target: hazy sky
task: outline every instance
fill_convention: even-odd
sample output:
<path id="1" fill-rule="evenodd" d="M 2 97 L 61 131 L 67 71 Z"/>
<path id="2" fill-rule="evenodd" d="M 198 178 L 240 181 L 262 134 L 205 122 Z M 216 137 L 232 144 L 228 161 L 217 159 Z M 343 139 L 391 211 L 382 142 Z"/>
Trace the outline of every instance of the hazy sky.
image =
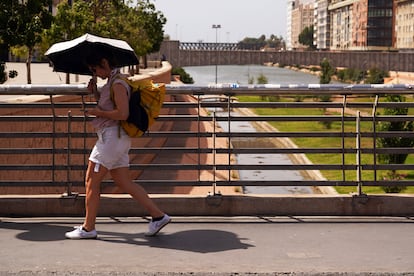
<path id="1" fill-rule="evenodd" d="M 272 34 L 286 38 L 286 12 L 287 8 L 286 0 L 258 0 L 254 1 L 248 0 L 153 0 L 157 10 L 161 11 L 167 19 L 164 31 L 174 40 L 179 40 L 183 42 L 196 42 L 201 40 L 205 42 L 215 42 L 216 36 L 216 30 L 212 28 L 213 24 L 222 26 L 217 30 L 218 42 L 237 42 L 247 37 L 252 37 L 257 38 L 263 34 L 268 38 Z"/>

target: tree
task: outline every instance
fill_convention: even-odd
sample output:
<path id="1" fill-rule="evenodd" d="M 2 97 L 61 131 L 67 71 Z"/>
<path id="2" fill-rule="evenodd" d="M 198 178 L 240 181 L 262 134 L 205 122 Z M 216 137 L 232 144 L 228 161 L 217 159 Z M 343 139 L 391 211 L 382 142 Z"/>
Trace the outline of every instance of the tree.
<path id="1" fill-rule="evenodd" d="M 320 64 L 321 67 L 320 84 L 329 84 L 331 81 L 332 76 L 334 73 L 334 69 L 331 65 L 328 59 L 324 58 Z M 323 94 L 319 96 L 320 101 L 325 102 L 330 102 L 332 97 L 328 94 Z M 331 129 L 332 122 L 328 121 L 323 121 L 321 122 L 327 129 Z M 324 112 L 325 114 L 326 110 L 324 107 Z"/>
<path id="2" fill-rule="evenodd" d="M 272 34 L 268 40 L 266 42 L 268 47 L 270 48 L 279 49 L 277 50 L 285 49 L 285 43 L 282 36 L 279 37 Z"/>
<path id="3" fill-rule="evenodd" d="M 28 50 L 28 54 L 26 62 L 27 74 L 27 81 L 29 85 L 31 82 L 31 63 L 35 47 L 41 40 L 43 30 L 50 27 L 52 20 L 52 16 L 48 9 L 51 4 L 51 0 L 32 0 L 22 1 L 12 0 L 10 1 L 2 1 L 0 13 L 0 21 L 4 27 L 0 33 L 0 37 L 3 43 L 7 43 L 8 47 L 15 46 L 25 46 Z"/>
<path id="4" fill-rule="evenodd" d="M 237 44 L 240 49 L 253 50 L 259 50 L 264 47 L 265 47 L 266 44 L 264 35 L 263 35 L 258 38 L 254 38 L 248 37 L 245 38 Z"/>
<path id="5" fill-rule="evenodd" d="M 77 1 L 70 5 L 66 2 L 60 3 L 57 7 L 58 11 L 50 28 L 51 29 L 45 30 L 42 42 L 42 48 L 44 52 L 53 44 L 59 42 L 73 39 L 79 37 L 85 33 L 90 31 L 89 28 L 94 25 L 94 20 L 96 20 L 93 15 L 90 11 L 90 3 L 82 1 Z M 66 76 L 66 83 L 70 83 L 69 72 Z"/>
<path id="6" fill-rule="evenodd" d="M 320 64 L 321 68 L 320 82 L 318 83 L 323 84 L 329 84 L 331 81 L 331 79 L 335 71 L 333 67 L 331 65 L 328 59 L 324 58 Z"/>
<path id="7" fill-rule="evenodd" d="M 378 148 L 408 147 L 414 147 L 414 139 L 407 137 L 396 136 L 392 137 L 379 137 L 376 142 Z M 378 130 L 383 132 L 402 131 L 412 132 L 414 129 L 413 121 L 382 121 L 378 123 Z M 408 154 L 404 153 L 391 153 L 387 154 L 378 154 L 378 161 L 383 164 L 404 164 Z M 380 84 L 384 83 L 384 77 L 389 76 L 388 72 L 374 68 L 369 70 L 369 74 L 365 82 L 373 84 Z M 403 116 L 408 114 L 408 108 L 394 107 L 384 109 L 384 115 L 389 116 Z M 406 98 L 402 95 L 386 95 L 386 102 L 405 102 Z M 382 189 L 386 192 L 402 192 L 406 187 L 398 186 L 383 186 Z M 401 176 L 397 174 L 396 170 L 392 170 L 382 177 L 394 180 L 400 180 Z"/>
<path id="8" fill-rule="evenodd" d="M 314 31 L 314 27 L 312 26 L 314 25 L 305 27 L 299 35 L 298 39 L 301 44 L 307 46 L 308 46 L 309 49 L 315 49 L 315 45 L 313 43 Z"/>
<path id="9" fill-rule="evenodd" d="M 251 50 L 259 50 L 265 48 L 274 48 L 279 50 L 285 48 L 285 43 L 282 36 L 278 37 L 272 34 L 268 40 L 265 35 L 261 35 L 259 38 L 255 38 L 247 37 L 238 43 L 238 48 L 242 49 Z"/>
<path id="10" fill-rule="evenodd" d="M 62 2 L 58 7 L 58 12 L 55 20 L 49 32 L 47 32 L 45 46 L 49 47 L 53 43 L 64 40 L 69 40 L 77 37 L 87 32 L 95 35 L 124 40 L 128 42 L 137 54 L 139 56 L 144 56 L 148 53 L 158 51 L 164 38 L 163 26 L 165 25 L 166 20 L 162 13 L 155 10 L 155 6 L 147 0 L 139 0 L 134 8 L 130 2 L 119 0 L 104 1 L 98 0 L 91 0 L 87 1 L 75 1 L 72 6 Z"/>
<path id="11" fill-rule="evenodd" d="M 365 81 L 365 83 L 370 84 L 383 84 L 384 82 L 384 78 L 389 76 L 389 73 L 385 71 L 381 70 L 377 68 L 373 68 L 369 70 L 368 75 Z"/>
<path id="12" fill-rule="evenodd" d="M 147 67 L 147 63 L 146 54 L 159 51 L 162 42 L 164 38 L 164 33 L 163 28 L 166 22 L 166 19 L 161 12 L 155 10 L 155 6 L 148 0 L 141 0 L 143 1 L 138 1 L 137 6 L 129 12 L 132 24 L 130 27 L 133 35 L 126 39 L 132 46 L 138 55 L 144 57 L 144 67 Z"/>
<path id="13" fill-rule="evenodd" d="M 87 32 L 89 27 L 94 23 L 94 19 L 89 11 L 90 9 L 90 4 L 86 2 L 82 1 L 77 1 L 70 5 L 67 2 L 63 2 L 57 6 L 57 13 L 51 26 L 50 29 L 46 30 L 44 38 L 47 43 L 47 48 L 52 44 L 66 40 L 70 40 L 80 36 Z"/>
<path id="14" fill-rule="evenodd" d="M 19 19 L 20 6 L 18 0 L 12 0 L 8 1 L 1 1 L 0 4 L 0 42 L 3 46 L 5 45 L 4 49 L 8 51 L 11 46 L 18 44 L 19 41 L 15 31 L 20 24 Z"/>
<path id="15" fill-rule="evenodd" d="M 378 138 L 377 142 L 377 146 L 380 148 L 407 147 L 414 147 L 414 139 L 412 138 L 395 135 L 396 136 L 390 137 L 382 137 Z M 412 121 L 393 121 L 389 122 L 385 121 L 379 122 L 379 131 L 387 132 L 394 131 L 403 131 L 412 132 L 414 128 Z M 379 154 L 378 157 L 379 162 L 383 164 L 404 164 L 407 157 L 408 153 L 391 153 L 387 154 Z M 389 116 L 402 116 L 408 114 L 408 108 L 402 108 L 397 107 L 393 108 L 384 108 L 384 115 Z M 387 95 L 386 100 L 389 102 L 405 102 L 405 97 L 401 95 Z M 383 190 L 387 192 L 398 192 L 402 191 L 406 187 L 398 186 L 383 186 Z M 396 170 L 391 170 L 384 178 L 389 178 L 392 180 L 401 179 L 401 177 L 397 174 Z"/>

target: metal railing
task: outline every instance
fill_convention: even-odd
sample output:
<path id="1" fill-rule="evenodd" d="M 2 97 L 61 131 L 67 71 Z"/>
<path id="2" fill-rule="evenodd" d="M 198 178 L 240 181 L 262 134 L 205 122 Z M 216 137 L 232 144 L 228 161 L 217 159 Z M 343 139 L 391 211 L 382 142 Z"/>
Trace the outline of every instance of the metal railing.
<path id="1" fill-rule="evenodd" d="M 379 139 L 394 137 L 414 139 L 413 131 L 379 131 L 378 124 L 389 122 L 414 122 L 414 115 L 382 115 L 385 108 L 413 108 L 412 89 L 410 85 L 270 85 L 240 86 L 231 84 L 204 87 L 196 86 L 167 86 L 167 98 L 160 116 L 152 129 L 141 138 L 133 139 L 130 167 L 135 181 L 157 192 L 157 186 L 163 191 L 175 187 L 212 186 L 214 194 L 221 186 L 353 186 L 359 194 L 363 194 L 363 186 L 412 186 L 414 182 L 410 177 L 389 179 L 383 176 L 388 171 L 408 172 L 413 171 L 414 165 L 409 162 L 402 164 L 381 164 L 378 157 L 382 154 L 408 154 L 409 159 L 414 150 L 411 146 L 378 147 Z M 96 137 L 83 111 L 95 105 L 84 85 L 2 85 L 0 89 L 0 95 L 9 95 L 9 100 L 0 99 L 0 188 L 33 187 L 58 187 L 71 194 L 76 187 L 82 187 L 88 157 Z M 266 165 L 258 163 L 238 164 L 235 156 L 253 154 L 284 154 L 294 160 L 293 164 L 274 164 Z M 263 180 L 239 180 L 238 171 L 274 171 L 275 179 Z M 303 176 L 303 180 L 280 180 L 277 175 L 288 170 L 298 170 Z M 247 132 L 234 129 L 233 122 L 244 122 L 254 125 L 256 130 Z M 385 95 L 405 95 L 407 102 L 384 102 Z M 319 101 L 320 96 L 329 97 L 331 101 L 323 102 Z M 41 97 L 34 101 L 26 95 Z M 261 98 L 254 103 L 250 97 Z M 311 162 L 307 159 L 324 160 Z M 326 159 L 314 158 L 322 155 Z M 227 130 L 222 129 L 223 123 Z"/>

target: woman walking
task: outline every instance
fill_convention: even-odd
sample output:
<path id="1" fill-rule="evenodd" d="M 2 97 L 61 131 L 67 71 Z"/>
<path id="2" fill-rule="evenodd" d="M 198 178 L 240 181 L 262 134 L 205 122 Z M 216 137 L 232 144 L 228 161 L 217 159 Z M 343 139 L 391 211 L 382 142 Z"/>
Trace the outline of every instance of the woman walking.
<path id="1" fill-rule="evenodd" d="M 116 185 L 129 194 L 147 210 L 152 218 L 149 224 L 148 232 L 145 233 L 146 236 L 154 236 L 166 225 L 171 221 L 170 217 L 158 208 L 141 185 L 136 184 L 131 181 L 129 177 L 129 152 L 131 144 L 130 138 L 119 125 L 119 120 L 126 120 L 129 114 L 129 105 L 130 87 L 126 82 L 119 78 L 120 71 L 116 66 L 109 52 L 95 52 L 88 56 L 86 62 L 94 76 L 104 79 L 108 79 L 106 84 L 102 87 L 99 93 L 94 93 L 97 98 L 98 103 L 96 108 L 86 112 L 86 115 L 92 115 L 97 116 L 92 120 L 92 124 L 97 131 L 98 139 L 90 155 L 85 179 L 86 195 L 85 203 L 86 211 L 84 222 L 81 226 L 76 226 L 74 230 L 66 233 L 66 238 L 73 239 L 89 239 L 97 237 L 97 232 L 95 228 L 96 218 L 98 212 L 100 197 L 100 185 L 106 174 L 109 172 Z M 96 82 L 91 80 L 88 86 L 90 92 L 96 91 Z M 111 88 L 113 89 L 115 104 L 110 97 L 110 93 Z"/>

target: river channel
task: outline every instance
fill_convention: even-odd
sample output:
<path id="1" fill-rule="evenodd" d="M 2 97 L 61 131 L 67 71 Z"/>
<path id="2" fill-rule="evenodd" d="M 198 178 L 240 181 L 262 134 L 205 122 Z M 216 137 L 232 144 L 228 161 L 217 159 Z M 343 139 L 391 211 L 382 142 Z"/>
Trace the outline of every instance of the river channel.
<path id="1" fill-rule="evenodd" d="M 259 75 L 263 75 L 268 79 L 268 83 L 277 84 L 301 84 L 318 83 L 319 79 L 315 76 L 304 73 L 276 67 L 252 65 L 248 66 L 218 66 L 217 71 L 217 83 L 237 83 L 241 85 L 247 85 L 250 79 L 254 79 L 255 83 Z M 239 175 L 242 180 L 270 180 L 274 179 L 281 180 L 303 180 L 303 176 L 297 171 L 290 170 L 286 171 L 256 170 L 252 171 L 247 170 L 243 171 L 239 171 Z M 295 186 L 247 186 L 242 188 L 246 194 L 308 194 L 313 193 L 312 187 Z M 293 164 L 288 156 L 279 154 L 240 154 L 235 156 L 238 164 Z M 215 77 L 216 70 L 215 66 L 202 66 L 198 67 L 184 67 L 185 71 L 194 79 L 196 85 L 207 85 L 215 83 Z M 239 132 L 252 132 L 256 131 L 253 125 L 248 122 L 231 122 L 230 127 L 232 131 Z M 223 122 L 219 124 L 223 131 L 228 131 L 228 122 Z M 215 109 L 216 116 L 227 116 L 228 112 L 221 112 Z M 245 138 L 251 139 L 252 144 L 256 144 L 255 138 Z M 237 147 L 237 143 L 233 143 L 233 147 Z M 236 117 L 239 114 L 231 114 Z"/>

